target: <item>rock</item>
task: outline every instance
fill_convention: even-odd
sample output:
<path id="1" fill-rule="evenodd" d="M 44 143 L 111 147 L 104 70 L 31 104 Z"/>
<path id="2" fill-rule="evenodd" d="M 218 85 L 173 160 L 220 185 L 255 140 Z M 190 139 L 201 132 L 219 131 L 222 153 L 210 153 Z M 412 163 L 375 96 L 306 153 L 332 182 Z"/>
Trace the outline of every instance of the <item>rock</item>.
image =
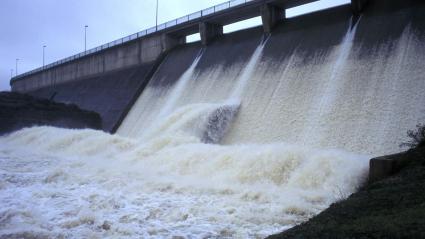
<path id="1" fill-rule="evenodd" d="M 110 222 L 108 221 L 104 221 L 104 222 L 101 227 L 102 227 L 102 229 L 106 230 L 110 230 L 111 226 Z"/>

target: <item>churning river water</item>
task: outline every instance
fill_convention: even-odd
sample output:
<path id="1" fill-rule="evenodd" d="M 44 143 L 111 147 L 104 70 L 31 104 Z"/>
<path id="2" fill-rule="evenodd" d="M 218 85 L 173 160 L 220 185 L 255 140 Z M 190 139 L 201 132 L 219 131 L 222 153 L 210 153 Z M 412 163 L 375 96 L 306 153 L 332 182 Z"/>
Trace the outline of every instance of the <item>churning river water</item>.
<path id="1" fill-rule="evenodd" d="M 132 139 L 90 130 L 72 130 L 47 127 L 36 127 L 22 130 L 0 139 L 0 237 L 11 237 L 21 235 L 30 235 L 39 238 L 234 238 L 261 238 L 280 231 L 304 221 L 328 207 L 330 203 L 348 196 L 362 181 L 367 170 L 367 158 L 338 150 L 319 150 L 281 143 L 271 144 L 226 146 L 202 143 L 198 138 L 176 133 L 155 138 L 145 143 Z"/>

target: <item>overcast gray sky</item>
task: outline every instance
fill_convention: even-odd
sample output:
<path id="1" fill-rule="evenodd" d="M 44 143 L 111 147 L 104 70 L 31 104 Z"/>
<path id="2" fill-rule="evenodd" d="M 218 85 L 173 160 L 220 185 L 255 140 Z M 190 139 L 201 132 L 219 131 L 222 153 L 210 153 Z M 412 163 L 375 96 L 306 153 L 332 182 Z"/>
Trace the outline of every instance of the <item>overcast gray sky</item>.
<path id="1" fill-rule="evenodd" d="M 15 0 L 1 0 L 0 7 L 0 90 L 10 90 L 9 83 L 12 68 L 15 76 L 15 59 L 19 57 L 18 68 L 18 73 L 22 73 L 42 66 L 42 59 L 43 45 L 47 46 L 45 50 L 45 60 L 47 64 L 78 53 L 84 50 L 84 26 L 88 24 L 87 39 L 87 48 L 89 49 L 148 28 L 155 25 L 155 8 L 156 0 Z M 223 2 L 223 0 L 159 0 L 159 24 Z M 321 0 L 321 1 L 292 10 L 286 14 L 289 16 L 342 4 L 349 2 L 349 0 Z M 225 27 L 225 31 L 230 31 L 242 26 L 259 24 L 259 18 L 231 27 Z"/>

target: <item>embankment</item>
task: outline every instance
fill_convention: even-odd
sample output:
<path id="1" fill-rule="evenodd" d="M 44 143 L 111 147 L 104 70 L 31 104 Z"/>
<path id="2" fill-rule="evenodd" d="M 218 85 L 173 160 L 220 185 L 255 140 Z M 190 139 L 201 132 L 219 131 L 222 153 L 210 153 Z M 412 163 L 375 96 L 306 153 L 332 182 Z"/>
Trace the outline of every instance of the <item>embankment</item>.
<path id="1" fill-rule="evenodd" d="M 9 92 L 0 92 L 0 135 L 12 132 L 26 127 L 47 125 L 65 128 L 73 128 L 80 129 L 84 128 L 101 129 L 102 123 L 100 116 L 94 112 L 82 110 L 76 106 L 61 103 L 57 103 L 46 99 L 38 99 L 34 97 L 22 94 Z"/>
<path id="2" fill-rule="evenodd" d="M 390 177 L 373 183 L 364 187 L 358 192 L 352 195 L 347 199 L 333 204 L 327 209 L 307 222 L 286 231 L 280 234 L 268 237 L 268 239 L 325 238 L 425 238 L 425 233 L 423 229 L 425 225 L 425 146 L 417 149 L 413 149 L 401 154 L 394 155 L 392 160 L 397 160 L 409 162 L 401 171 Z"/>
<path id="3" fill-rule="evenodd" d="M 147 81 L 146 79 L 155 63 L 155 62 L 100 74 L 74 81 L 70 81 L 53 86 L 41 88 L 28 93 L 31 95 L 42 98 L 49 98 L 55 93 L 54 100 L 58 102 L 75 104 L 79 107 L 86 110 L 98 112 L 101 116 L 103 122 L 102 129 L 107 132 L 112 132 L 116 129 L 116 125 L 132 100 L 135 95 L 140 93 Z"/>

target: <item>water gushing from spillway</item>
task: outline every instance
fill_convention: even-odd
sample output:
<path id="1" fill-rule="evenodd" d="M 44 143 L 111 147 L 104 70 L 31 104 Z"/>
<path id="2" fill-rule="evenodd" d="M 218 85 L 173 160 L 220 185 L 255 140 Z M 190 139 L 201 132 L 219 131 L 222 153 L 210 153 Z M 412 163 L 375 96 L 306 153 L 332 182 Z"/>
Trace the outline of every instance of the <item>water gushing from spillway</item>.
<path id="1" fill-rule="evenodd" d="M 238 78 L 234 89 L 229 98 L 231 99 L 235 99 L 240 100 L 240 99 L 245 88 L 252 76 L 257 67 L 258 63 L 261 59 L 264 47 L 269 39 L 270 35 L 266 35 L 264 36 L 263 36 L 261 41 L 250 58 L 250 59 L 246 65 L 243 69 L 242 72 Z"/>
<path id="2" fill-rule="evenodd" d="M 165 99 L 164 105 L 161 108 L 158 113 L 153 120 L 153 124 L 151 124 L 149 128 L 146 128 L 146 132 L 144 132 L 140 137 L 147 139 L 154 137 L 161 131 L 161 127 L 167 127 L 157 124 L 163 123 L 162 119 L 169 116 L 172 110 L 174 110 L 176 102 L 184 91 L 188 86 L 189 81 L 194 78 L 196 73 L 195 68 L 201 58 L 203 53 L 203 49 L 202 48 L 191 65 L 183 74 L 172 89 L 168 96 Z M 195 123 L 197 123 L 195 118 Z"/>
<path id="3" fill-rule="evenodd" d="M 354 39 L 358 25 L 361 19 L 361 17 L 354 22 L 355 18 L 351 16 L 346 33 L 338 49 L 335 53 L 335 62 L 332 67 L 330 77 L 326 80 L 322 86 L 324 88 L 324 92 L 320 92 L 312 106 L 310 112 L 307 112 L 307 126 L 303 131 L 303 141 L 309 144 L 314 143 L 311 141 L 318 140 L 317 137 L 323 136 L 322 128 L 321 126 L 327 123 L 317 120 L 330 114 L 336 99 L 339 87 L 344 84 L 347 79 L 342 73 L 342 69 L 346 64 L 350 53 L 352 49 Z"/>
<path id="4" fill-rule="evenodd" d="M 362 39 L 366 33 L 362 32 L 359 39 L 355 39 L 362 24 L 364 29 L 370 23 L 362 17 L 356 21 L 347 19 L 346 24 L 337 25 L 344 30 L 339 39 L 325 48 L 311 49 L 302 42 L 291 44 L 291 48 L 287 49 L 281 44 L 289 44 L 285 34 L 278 36 L 271 35 L 267 41 L 260 41 L 245 60 L 205 62 L 209 59 L 217 57 L 217 48 L 207 48 L 195 69 L 196 74 L 188 81 L 179 98 L 175 100 L 173 110 L 193 104 L 226 104 L 226 100 L 235 98 L 241 103 L 238 112 L 226 132 L 221 138 L 220 143 L 230 145 L 251 143 L 264 144 L 279 142 L 288 142 L 316 148 L 341 148 L 349 151 L 376 156 L 398 152 L 400 143 L 406 140 L 405 132 L 421 122 L 425 121 L 425 95 L 421 93 L 425 86 L 425 81 L 422 80 L 423 70 L 420 66 L 425 59 L 425 49 L 422 43 L 423 36 L 407 24 L 403 31 L 389 39 L 381 41 L 370 47 Z M 159 84 L 150 84 L 140 97 L 118 131 L 120 135 L 138 138 L 149 128 L 175 85 L 163 86 Z M 159 69 L 163 77 L 167 76 L 167 69 Z M 152 83 L 162 79 L 153 78 Z M 173 56 L 178 59 L 180 52 Z M 285 53 L 275 53 L 283 49 Z M 165 62 L 168 67 L 173 65 Z M 225 55 L 225 49 L 220 53 Z"/>
<path id="5" fill-rule="evenodd" d="M 195 78 L 195 68 L 198 64 L 198 63 L 202 56 L 203 52 L 204 49 L 201 49 L 201 50 L 198 54 L 193 62 L 190 66 L 183 74 L 177 82 L 167 99 L 158 116 L 159 121 L 161 117 L 165 117 L 166 115 L 170 113 L 179 97 L 181 97 L 182 92 L 187 88 L 188 84 L 191 79 Z"/>
<path id="6" fill-rule="evenodd" d="M 399 37 L 373 48 L 367 56 L 358 54 L 363 42 L 355 42 L 357 25 L 347 24 L 340 40 L 327 50 L 306 54 L 302 41 L 275 61 L 270 60 L 270 44 L 276 47 L 284 37 L 271 36 L 254 47 L 244 60 L 213 63 L 208 61 L 211 48 L 201 49 L 194 54 L 193 60 L 175 82 L 160 84 L 165 77 L 175 77 L 161 73 L 166 72 L 167 59 L 179 60 L 180 52 L 167 58 L 139 98 L 115 135 L 89 130 L 69 130 L 46 127 L 36 127 L 22 130 L 0 138 L 0 237 L 17 237 L 28 234 L 34 237 L 139 238 L 260 238 L 288 228 L 305 221 L 329 206 L 332 202 L 347 197 L 364 181 L 371 155 L 394 152 L 405 131 L 421 120 L 425 120 L 424 92 L 425 84 L 416 63 L 425 61 L 425 49 L 420 38 L 409 25 Z"/>

